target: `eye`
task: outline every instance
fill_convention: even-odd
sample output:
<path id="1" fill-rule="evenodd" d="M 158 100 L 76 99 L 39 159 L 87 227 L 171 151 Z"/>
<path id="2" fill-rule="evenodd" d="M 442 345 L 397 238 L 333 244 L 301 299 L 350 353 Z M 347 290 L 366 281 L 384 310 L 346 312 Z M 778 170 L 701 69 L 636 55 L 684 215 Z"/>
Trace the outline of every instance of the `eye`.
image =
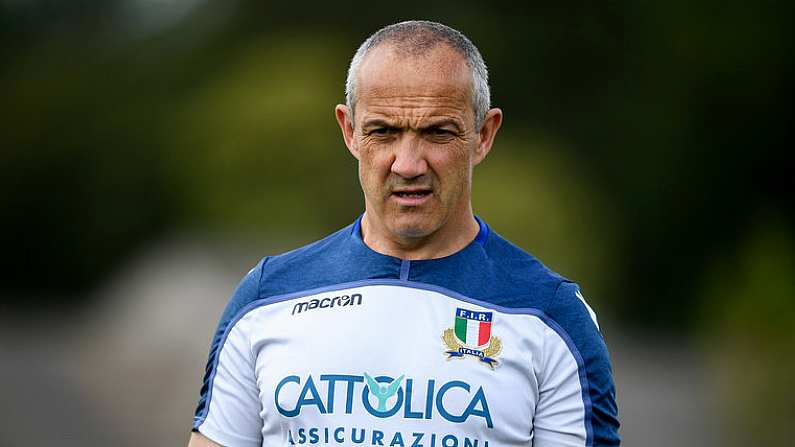
<path id="1" fill-rule="evenodd" d="M 367 135 L 378 136 L 388 136 L 393 134 L 397 132 L 396 128 L 384 126 L 385 127 L 376 127 L 371 129 L 366 132 Z"/>
<path id="2" fill-rule="evenodd" d="M 433 138 L 440 139 L 450 139 L 456 136 L 458 134 L 452 130 L 446 128 L 438 127 L 431 127 L 426 129 L 424 133 L 429 136 Z"/>

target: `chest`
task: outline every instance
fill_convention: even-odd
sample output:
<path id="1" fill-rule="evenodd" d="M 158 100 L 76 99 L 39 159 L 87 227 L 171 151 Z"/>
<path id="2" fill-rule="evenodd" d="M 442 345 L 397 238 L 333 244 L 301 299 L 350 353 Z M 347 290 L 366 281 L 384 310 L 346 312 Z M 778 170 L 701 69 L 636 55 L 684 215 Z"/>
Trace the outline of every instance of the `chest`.
<path id="1" fill-rule="evenodd" d="M 261 404 L 265 445 L 272 439 L 273 443 L 337 445 L 475 446 L 530 445 L 532 422 L 539 393 L 536 376 L 543 346 L 544 329 L 534 317 L 489 308 L 488 304 L 430 287 L 409 287 L 402 285 L 369 285 L 294 297 L 264 307 L 251 317 L 251 344 Z"/>

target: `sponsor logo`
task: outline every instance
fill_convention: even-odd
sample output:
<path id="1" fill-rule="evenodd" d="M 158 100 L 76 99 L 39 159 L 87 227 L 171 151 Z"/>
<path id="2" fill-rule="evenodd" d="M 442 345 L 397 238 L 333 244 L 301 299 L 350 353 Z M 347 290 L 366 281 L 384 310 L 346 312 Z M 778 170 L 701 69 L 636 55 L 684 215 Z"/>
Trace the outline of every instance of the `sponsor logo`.
<path id="1" fill-rule="evenodd" d="M 332 297 L 328 297 L 320 299 L 314 299 L 296 304 L 293 308 L 292 315 L 306 311 L 321 308 L 330 308 L 346 306 L 361 305 L 362 303 L 362 295 L 357 293 L 349 295 L 343 295 Z"/>
<path id="2" fill-rule="evenodd" d="M 370 394 L 374 395 L 378 400 L 378 406 L 377 411 L 382 412 L 386 412 L 386 401 L 396 393 L 405 375 L 401 375 L 398 379 L 394 380 L 388 385 L 382 385 L 376 382 L 371 376 L 366 373 L 364 374 Z"/>
<path id="3" fill-rule="evenodd" d="M 368 414 L 376 418 L 431 419 L 438 417 L 453 423 L 462 423 L 480 420 L 489 428 L 494 428 L 485 393 L 482 387 L 475 387 L 461 380 L 454 380 L 439 384 L 435 379 L 419 382 L 412 378 L 380 376 L 373 377 L 365 373 L 364 375 L 322 374 L 317 380 L 311 375 L 304 377 L 292 375 L 283 378 L 276 386 L 274 396 L 276 408 L 281 415 L 292 419 L 307 411 L 325 414 L 340 412 L 347 414 Z"/>
<path id="4" fill-rule="evenodd" d="M 449 328 L 444 331 L 442 338 L 446 348 L 447 360 L 464 358 L 466 356 L 471 356 L 478 359 L 481 363 L 487 365 L 493 370 L 498 366 L 500 362 L 495 358 L 501 353 L 502 345 L 500 338 L 492 335 L 491 330 L 493 313 L 467 310 L 462 308 L 456 308 L 453 328 Z"/>
<path id="5" fill-rule="evenodd" d="M 489 447 L 489 441 L 476 438 L 464 437 L 459 434 L 452 434 L 405 431 L 386 431 L 382 430 L 341 426 L 336 427 L 305 427 L 292 427 L 287 429 L 287 440 L 290 445 L 311 445 L 324 444 L 350 445 L 348 441 L 358 445 L 401 447 Z"/>

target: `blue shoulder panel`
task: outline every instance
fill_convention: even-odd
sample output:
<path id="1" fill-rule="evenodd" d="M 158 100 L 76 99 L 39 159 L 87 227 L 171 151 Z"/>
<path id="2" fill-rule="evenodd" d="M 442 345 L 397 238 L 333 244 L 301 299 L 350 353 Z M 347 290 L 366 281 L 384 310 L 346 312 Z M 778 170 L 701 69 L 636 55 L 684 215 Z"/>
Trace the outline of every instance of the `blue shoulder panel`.
<path id="1" fill-rule="evenodd" d="M 200 398 L 196 410 L 194 420 L 194 431 L 207 415 L 211 394 L 211 388 L 218 357 L 225 338 L 225 334 L 230 323 L 240 311 L 249 303 L 256 300 L 259 295 L 259 287 L 264 266 L 269 258 L 263 258 L 257 265 L 248 272 L 240 282 L 227 305 L 221 317 L 213 338 L 200 392 Z"/>
<path id="2" fill-rule="evenodd" d="M 358 225 L 352 224 L 321 240 L 301 248 L 277 256 L 271 257 L 263 274 L 260 293 L 263 298 L 367 279 L 399 278 L 401 263 L 400 259 L 380 254 L 367 247 L 360 238 Z"/>
<path id="3" fill-rule="evenodd" d="M 587 399 L 591 406 L 588 436 L 594 446 L 617 446 L 621 443 L 618 431 L 619 426 L 615 390 L 608 350 L 602 336 L 584 304 L 576 295 L 578 288 L 576 284 L 565 280 L 560 285 L 552 300 L 547 303 L 545 313 L 559 324 L 571 339 L 582 357 L 587 381 Z"/>

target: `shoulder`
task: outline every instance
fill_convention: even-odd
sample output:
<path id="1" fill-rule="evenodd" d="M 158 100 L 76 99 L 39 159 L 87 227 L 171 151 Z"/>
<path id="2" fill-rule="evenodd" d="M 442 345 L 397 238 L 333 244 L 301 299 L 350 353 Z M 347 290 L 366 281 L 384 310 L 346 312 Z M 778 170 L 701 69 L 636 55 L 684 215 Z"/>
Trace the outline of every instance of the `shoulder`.
<path id="1" fill-rule="evenodd" d="M 336 279 L 334 274 L 343 271 L 338 267 L 345 264 L 348 257 L 347 243 L 353 226 L 347 226 L 317 241 L 287 252 L 262 258 L 241 280 L 230 300 L 224 313 L 230 316 L 238 313 L 252 302 L 265 298 L 291 292 L 310 289 Z"/>
<path id="2" fill-rule="evenodd" d="M 500 297 L 496 304 L 511 308 L 532 308 L 545 311 L 554 299 L 561 284 L 570 281 L 548 267 L 536 257 L 504 238 L 492 230 L 484 246 L 487 263 L 483 267 L 492 279 L 490 286 L 494 291 L 494 295 Z"/>
<path id="3" fill-rule="evenodd" d="M 263 273 L 267 278 L 277 272 L 281 273 L 294 271 L 299 267 L 304 274 L 325 270 L 328 266 L 338 264 L 347 258 L 348 251 L 353 225 L 349 225 L 321 239 L 296 249 L 280 254 L 268 257 Z"/>
<path id="4" fill-rule="evenodd" d="M 533 256 L 497 235 L 493 235 L 486 246 L 490 257 L 499 268 L 504 276 L 512 278 L 510 286 L 517 297 L 503 305 L 521 312 L 525 311 L 540 318 L 551 330 L 549 334 L 563 343 L 576 361 L 586 413 L 588 437 L 593 440 L 593 445 L 618 445 L 619 439 L 617 434 L 618 424 L 615 390 L 608 350 L 598 325 L 595 313 L 587 303 L 578 285 L 548 268 Z"/>
<path id="5" fill-rule="evenodd" d="M 584 351 L 601 350 L 603 346 L 602 338 L 598 325 L 596 315 L 585 300 L 578 284 L 550 269 L 535 257 L 497 234 L 492 232 L 485 248 L 492 271 L 491 275 L 495 280 L 488 285 L 494 290 L 494 304 L 520 312 L 524 310 L 539 316 L 562 337 L 573 346 Z"/>
<path id="6" fill-rule="evenodd" d="M 577 284 L 571 280 L 550 269 L 534 256 L 492 231 L 485 249 L 494 269 L 493 275 L 500 278 L 498 285 L 504 295 L 511 298 L 500 303 L 503 307 L 516 308 L 530 308 L 538 310 L 564 327 L 578 327 L 587 322 L 598 329 L 595 313 L 586 302 Z"/>

